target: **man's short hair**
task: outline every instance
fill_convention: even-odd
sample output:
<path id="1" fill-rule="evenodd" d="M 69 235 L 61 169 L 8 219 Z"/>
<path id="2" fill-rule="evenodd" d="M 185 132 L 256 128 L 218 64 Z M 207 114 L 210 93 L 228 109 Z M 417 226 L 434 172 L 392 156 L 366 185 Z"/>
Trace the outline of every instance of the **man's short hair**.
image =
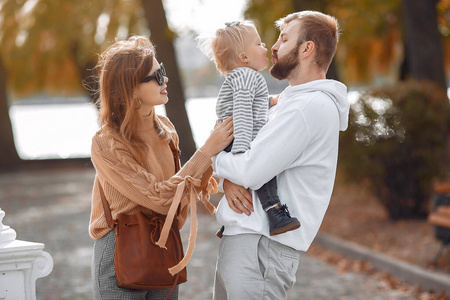
<path id="1" fill-rule="evenodd" d="M 300 20 L 301 26 L 297 42 L 298 47 L 304 42 L 309 41 L 313 41 L 316 49 L 316 55 L 315 60 L 316 64 L 319 69 L 327 71 L 335 54 L 340 35 L 338 22 L 335 17 L 315 11 L 302 11 L 287 15 L 287 16 L 276 21 L 276 25 L 281 31 L 290 22 L 294 20 Z"/>

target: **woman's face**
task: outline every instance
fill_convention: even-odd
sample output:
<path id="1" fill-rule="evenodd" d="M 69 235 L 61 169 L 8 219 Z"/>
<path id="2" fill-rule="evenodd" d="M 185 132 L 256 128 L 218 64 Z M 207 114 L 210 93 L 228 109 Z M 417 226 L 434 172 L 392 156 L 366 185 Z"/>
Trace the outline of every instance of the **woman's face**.
<path id="1" fill-rule="evenodd" d="M 153 79 L 147 82 L 140 83 L 136 89 L 136 102 L 138 99 L 141 103 L 139 110 L 140 116 L 146 116 L 150 114 L 154 106 L 168 103 L 168 96 L 167 87 L 168 77 L 164 76 L 164 78 L 162 86 L 159 85 L 156 79 Z M 153 57 L 153 65 L 150 71 L 147 76 L 155 75 L 155 72 L 160 69 L 160 65 L 157 60 Z"/>

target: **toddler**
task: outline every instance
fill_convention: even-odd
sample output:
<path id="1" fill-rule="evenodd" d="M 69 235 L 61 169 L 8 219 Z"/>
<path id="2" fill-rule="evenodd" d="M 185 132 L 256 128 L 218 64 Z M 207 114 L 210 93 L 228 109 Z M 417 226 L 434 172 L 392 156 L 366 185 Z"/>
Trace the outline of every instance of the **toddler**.
<path id="1" fill-rule="evenodd" d="M 217 30 L 213 36 L 199 38 L 199 46 L 206 55 L 215 62 L 217 70 L 226 77 L 219 93 L 216 108 L 216 113 L 219 120 L 224 120 L 233 114 L 234 134 L 234 140 L 224 151 L 235 153 L 244 152 L 250 148 L 250 144 L 260 130 L 267 121 L 271 98 L 269 98 L 267 85 L 263 76 L 258 72 L 264 70 L 268 65 L 267 50 L 258 33 L 255 26 L 249 21 L 226 23 L 224 27 Z M 291 218 L 286 205 L 282 205 L 278 196 L 276 176 L 256 191 L 261 203 L 268 216 L 271 236 L 283 233 L 300 227 L 300 223 L 297 218 Z M 217 236 L 222 237 L 224 226 L 217 232 Z"/>

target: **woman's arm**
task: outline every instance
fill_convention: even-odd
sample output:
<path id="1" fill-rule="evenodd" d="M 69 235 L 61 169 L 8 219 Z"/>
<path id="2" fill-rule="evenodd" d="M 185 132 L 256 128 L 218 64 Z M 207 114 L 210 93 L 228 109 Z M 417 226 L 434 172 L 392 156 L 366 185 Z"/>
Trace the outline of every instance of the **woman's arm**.
<path id="1" fill-rule="evenodd" d="M 269 107 L 272 107 L 276 105 L 278 101 L 279 97 L 279 93 L 278 95 L 272 96 L 269 97 Z"/>
<path id="2" fill-rule="evenodd" d="M 182 181 L 186 181 L 188 185 L 199 185 L 200 176 L 211 166 L 211 157 L 215 155 L 231 142 L 232 138 L 232 124 L 231 119 L 225 121 L 216 128 L 202 147 L 196 151 L 189 161 L 183 166 L 179 172 L 167 180 L 162 181 L 158 181 L 153 174 L 149 173 L 146 169 L 140 166 L 125 146 L 116 140 L 97 135 L 93 138 L 92 149 L 92 161 L 101 179 L 106 180 L 118 190 L 124 196 L 137 204 L 148 208 L 160 213 L 167 213 L 178 186 Z"/>

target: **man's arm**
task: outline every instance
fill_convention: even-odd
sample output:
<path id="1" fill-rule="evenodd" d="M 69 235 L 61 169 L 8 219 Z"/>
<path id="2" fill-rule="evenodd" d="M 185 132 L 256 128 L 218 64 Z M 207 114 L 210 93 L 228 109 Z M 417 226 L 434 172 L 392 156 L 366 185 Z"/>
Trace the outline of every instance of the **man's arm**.
<path id="1" fill-rule="evenodd" d="M 279 110 L 274 117 L 263 127 L 251 144 L 251 149 L 241 154 L 234 154 L 222 152 L 216 157 L 213 164 L 216 174 L 220 177 L 226 178 L 235 183 L 254 190 L 258 189 L 264 184 L 287 168 L 303 151 L 309 141 L 309 130 L 306 124 L 302 112 L 296 109 L 287 109 L 281 112 Z"/>

